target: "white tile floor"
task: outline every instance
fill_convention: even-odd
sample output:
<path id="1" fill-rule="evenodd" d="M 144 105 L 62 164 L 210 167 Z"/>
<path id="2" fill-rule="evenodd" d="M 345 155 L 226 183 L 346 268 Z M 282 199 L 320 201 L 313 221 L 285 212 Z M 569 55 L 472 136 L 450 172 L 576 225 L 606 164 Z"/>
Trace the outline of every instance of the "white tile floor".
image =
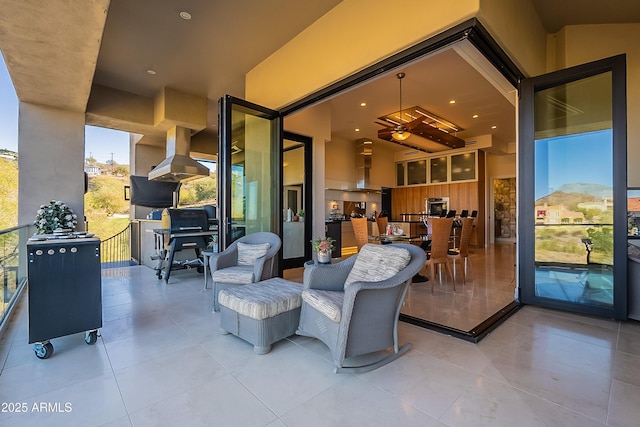
<path id="1" fill-rule="evenodd" d="M 231 335 L 218 334 L 219 315 L 211 312 L 212 292 L 202 290 L 202 276 L 187 272 L 176 272 L 168 286 L 155 278 L 154 271 L 142 266 L 103 271 L 103 327 L 97 343 L 88 347 L 80 334 L 54 339 L 55 353 L 49 360 L 37 360 L 28 341 L 26 295 L 0 342 L 0 426 L 46 425 L 51 426 L 198 426 L 460 426 L 639 426 L 640 420 L 640 322 L 619 322 L 526 306 L 477 345 L 405 324 L 400 325 L 401 342 L 412 342 L 414 348 L 394 362 L 371 373 L 355 375 L 334 375 L 327 348 L 316 340 L 294 336 L 275 345 L 271 353 L 261 356 L 254 354 L 252 346 Z"/>

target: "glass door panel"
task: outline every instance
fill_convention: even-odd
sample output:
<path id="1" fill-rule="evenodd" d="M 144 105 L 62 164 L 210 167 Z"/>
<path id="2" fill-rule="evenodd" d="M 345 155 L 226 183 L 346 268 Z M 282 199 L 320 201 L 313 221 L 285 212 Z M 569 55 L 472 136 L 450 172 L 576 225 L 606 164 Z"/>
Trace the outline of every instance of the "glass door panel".
<path id="1" fill-rule="evenodd" d="M 571 69 L 558 73 L 559 81 L 555 83 L 545 81 L 537 86 L 523 85 L 523 103 L 530 99 L 530 104 L 521 107 L 521 122 L 528 119 L 520 140 L 524 153 L 520 154 L 521 170 L 525 172 L 523 188 L 524 202 L 521 207 L 526 210 L 521 217 L 519 242 L 522 246 L 520 269 L 521 301 L 603 315 L 620 314 L 621 300 L 626 304 L 626 279 L 617 272 L 619 264 L 626 270 L 626 259 L 616 255 L 616 235 L 626 223 L 620 224 L 620 208 L 626 217 L 626 196 L 620 197 L 620 190 L 626 190 L 626 174 L 620 174 L 616 169 L 626 170 L 626 140 L 614 139 L 620 125 L 615 106 L 621 99 L 614 99 L 614 70 L 610 67 L 595 67 L 592 72 L 586 72 L 588 63 L 575 78 L 570 78 Z"/>
<path id="2" fill-rule="evenodd" d="M 297 264 L 294 260 L 299 259 L 304 263 L 305 258 L 305 250 L 311 240 L 305 232 L 307 211 L 305 209 L 305 144 L 285 138 L 284 142 L 283 163 L 284 206 L 283 225 L 283 262 L 284 268 L 291 268 Z"/>
<path id="3" fill-rule="evenodd" d="M 313 195 L 312 186 L 313 169 L 312 146 L 313 141 L 311 137 L 285 131 L 282 151 L 283 213 L 281 226 L 283 231 L 282 236 L 283 259 L 282 264 L 283 269 L 302 267 L 307 260 L 311 259 L 311 251 L 312 227 L 314 216 L 312 206 Z"/>
<path id="4" fill-rule="evenodd" d="M 272 231 L 278 234 L 280 230 L 279 190 L 280 186 L 280 122 L 278 113 L 233 97 L 227 96 L 220 100 L 219 175 L 219 196 L 221 227 L 220 236 L 221 248 L 225 248 L 232 242 L 245 235 L 261 231 Z"/>

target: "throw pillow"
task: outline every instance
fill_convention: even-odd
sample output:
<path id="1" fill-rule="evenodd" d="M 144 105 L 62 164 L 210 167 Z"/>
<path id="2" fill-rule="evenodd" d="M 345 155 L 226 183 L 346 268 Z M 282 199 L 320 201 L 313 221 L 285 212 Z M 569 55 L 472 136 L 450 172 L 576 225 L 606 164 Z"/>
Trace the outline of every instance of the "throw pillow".
<path id="1" fill-rule="evenodd" d="M 385 280 L 393 276 L 406 267 L 411 259 L 411 255 L 406 249 L 390 245 L 385 245 L 365 244 L 358 254 L 354 265 L 347 278 L 344 286 L 345 290 L 351 283 L 358 281 L 373 282 Z"/>
<path id="2" fill-rule="evenodd" d="M 257 259 L 265 255 L 268 251 L 270 247 L 270 243 L 255 244 L 251 244 L 243 243 L 239 242 L 237 246 L 238 250 L 238 265 L 253 265 Z"/>

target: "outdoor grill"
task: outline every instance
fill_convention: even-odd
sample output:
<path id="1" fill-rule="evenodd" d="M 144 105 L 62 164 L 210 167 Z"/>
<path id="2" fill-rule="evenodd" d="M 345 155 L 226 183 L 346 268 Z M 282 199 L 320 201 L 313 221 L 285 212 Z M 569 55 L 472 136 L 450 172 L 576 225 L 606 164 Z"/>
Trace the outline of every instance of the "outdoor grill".
<path id="1" fill-rule="evenodd" d="M 179 209 L 168 208 L 163 210 L 161 219 L 162 229 L 154 231 L 156 235 L 156 249 L 159 253 L 159 263 L 156 270 L 158 278 L 162 278 L 163 263 L 164 265 L 164 280 L 168 282 L 171 270 L 182 268 L 191 268 L 195 266 L 200 272 L 203 266 L 201 251 L 207 247 L 210 236 L 216 234 L 218 230 L 211 230 L 209 217 L 204 209 L 200 208 Z M 179 262 L 174 262 L 175 252 L 192 248 L 196 255 L 196 259 Z"/>

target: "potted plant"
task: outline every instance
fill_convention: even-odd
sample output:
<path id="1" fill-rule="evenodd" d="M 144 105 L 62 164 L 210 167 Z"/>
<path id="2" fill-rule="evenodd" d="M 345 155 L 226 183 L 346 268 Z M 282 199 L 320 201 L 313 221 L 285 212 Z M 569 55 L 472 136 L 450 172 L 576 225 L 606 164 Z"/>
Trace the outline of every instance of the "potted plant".
<path id="1" fill-rule="evenodd" d="M 329 264 L 331 261 L 331 253 L 334 248 L 334 244 L 335 240 L 330 237 L 317 237 L 311 241 L 313 250 L 317 255 L 317 259 L 318 263 L 323 264 Z"/>
<path id="2" fill-rule="evenodd" d="M 297 216 L 299 217 L 299 221 L 301 222 L 305 221 L 304 220 L 305 213 L 303 209 L 299 210 Z"/>
<path id="3" fill-rule="evenodd" d="M 36 218 L 33 224 L 36 228 L 36 234 L 52 234 L 55 232 L 62 231 L 69 232 L 74 230 L 77 224 L 77 215 L 73 213 L 72 209 L 67 205 L 61 201 L 51 200 L 48 205 L 41 205 L 37 212 Z"/>

